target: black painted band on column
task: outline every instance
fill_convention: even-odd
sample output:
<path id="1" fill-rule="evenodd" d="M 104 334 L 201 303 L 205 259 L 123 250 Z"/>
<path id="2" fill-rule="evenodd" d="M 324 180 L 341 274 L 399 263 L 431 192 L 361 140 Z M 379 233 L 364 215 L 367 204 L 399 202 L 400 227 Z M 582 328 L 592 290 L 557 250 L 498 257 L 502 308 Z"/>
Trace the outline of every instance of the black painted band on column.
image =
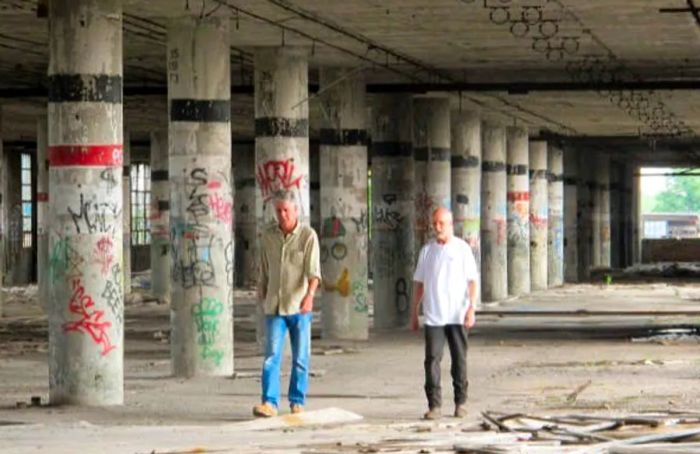
<path id="1" fill-rule="evenodd" d="M 369 142 L 367 131 L 363 129 L 320 129 L 320 145 L 343 146 L 367 146 Z"/>
<path id="2" fill-rule="evenodd" d="M 408 142 L 372 142 L 370 149 L 372 157 L 412 157 L 412 144 Z"/>
<path id="3" fill-rule="evenodd" d="M 505 163 L 504 162 L 496 161 L 483 161 L 482 164 L 482 172 L 498 172 L 505 171 L 506 167 Z"/>
<path id="4" fill-rule="evenodd" d="M 558 182 L 563 181 L 563 174 L 555 174 L 551 172 L 547 172 L 547 178 L 548 182 Z"/>
<path id="5" fill-rule="evenodd" d="M 309 122 L 307 118 L 298 118 L 264 117 L 255 119 L 255 133 L 256 137 L 279 137 L 304 138 L 309 136 Z"/>
<path id="6" fill-rule="evenodd" d="M 309 186 L 311 190 L 320 190 L 320 182 L 316 181 L 314 181 L 309 183 Z"/>
<path id="7" fill-rule="evenodd" d="M 526 165 L 521 164 L 517 165 L 513 165 L 507 164 L 506 169 L 507 174 L 510 175 L 528 175 L 528 166 Z"/>
<path id="8" fill-rule="evenodd" d="M 414 159 L 417 161 L 450 161 L 451 157 L 451 148 L 431 147 L 420 147 L 418 148 L 414 148 Z"/>
<path id="9" fill-rule="evenodd" d="M 172 99 L 170 102 L 170 120 L 175 122 L 225 123 L 230 121 L 231 113 L 230 100 L 208 100 L 186 99 Z"/>
<path id="10" fill-rule="evenodd" d="M 255 187 L 256 182 L 255 178 L 237 178 L 234 183 L 235 189 L 239 190 L 240 189 L 248 187 Z"/>
<path id="11" fill-rule="evenodd" d="M 169 200 L 158 200 L 157 204 L 159 212 L 160 211 L 168 211 L 170 208 L 170 204 Z"/>
<path id="12" fill-rule="evenodd" d="M 457 155 L 451 157 L 451 168 L 474 168 L 479 167 L 480 163 L 480 158 L 476 156 L 471 155 L 467 156 Z"/>
<path id="13" fill-rule="evenodd" d="M 577 185 L 578 183 L 578 179 L 574 177 L 565 177 L 563 180 L 565 185 Z"/>
<path id="14" fill-rule="evenodd" d="M 101 74 L 97 75 L 93 74 L 54 74 L 49 76 L 49 83 L 48 98 L 50 103 L 73 102 L 100 102 L 116 104 L 122 103 L 122 91 L 123 89 L 122 76 Z"/>
<path id="15" fill-rule="evenodd" d="M 129 165 L 124 165 L 123 168 L 123 172 L 122 177 L 125 178 L 130 178 L 130 170 L 131 166 Z"/>
<path id="16" fill-rule="evenodd" d="M 530 179 L 546 179 L 547 177 L 547 171 L 544 169 L 539 169 L 533 170 L 532 168 L 529 172 L 529 175 Z"/>
<path id="17" fill-rule="evenodd" d="M 168 181 L 169 179 L 169 171 L 167 170 L 152 170 L 151 173 L 151 180 L 152 182 L 159 181 Z"/>
<path id="18" fill-rule="evenodd" d="M 621 186 L 619 183 L 611 183 L 608 187 L 612 192 L 612 190 L 619 191 Z"/>

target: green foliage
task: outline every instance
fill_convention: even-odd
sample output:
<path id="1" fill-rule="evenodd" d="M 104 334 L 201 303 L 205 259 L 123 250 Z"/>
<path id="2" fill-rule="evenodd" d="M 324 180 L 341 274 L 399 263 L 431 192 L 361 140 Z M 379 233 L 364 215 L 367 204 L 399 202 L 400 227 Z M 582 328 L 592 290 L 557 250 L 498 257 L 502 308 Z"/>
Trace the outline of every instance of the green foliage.
<path id="1" fill-rule="evenodd" d="M 673 213 L 686 212 L 700 212 L 700 176 L 670 176 L 667 181 L 667 189 L 657 194 L 651 212 L 661 212 Z"/>

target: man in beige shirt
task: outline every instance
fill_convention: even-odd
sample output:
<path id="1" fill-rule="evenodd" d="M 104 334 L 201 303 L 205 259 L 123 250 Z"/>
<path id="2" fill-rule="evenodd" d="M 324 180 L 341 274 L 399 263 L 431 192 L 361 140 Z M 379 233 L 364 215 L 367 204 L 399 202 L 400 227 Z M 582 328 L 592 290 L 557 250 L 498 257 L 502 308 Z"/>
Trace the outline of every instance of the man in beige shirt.
<path id="1" fill-rule="evenodd" d="M 292 368 L 288 396 L 292 413 L 302 413 L 308 385 L 313 298 L 320 281 L 320 251 L 318 237 L 312 228 L 299 222 L 296 202 L 288 192 L 277 196 L 274 201 L 277 223 L 265 228 L 260 240 L 260 274 L 258 297 L 264 307 L 266 332 L 265 357 L 262 370 L 262 402 L 254 406 L 253 415 L 261 417 L 277 416 L 280 391 L 280 366 L 285 337 L 288 330 L 292 351 Z"/>

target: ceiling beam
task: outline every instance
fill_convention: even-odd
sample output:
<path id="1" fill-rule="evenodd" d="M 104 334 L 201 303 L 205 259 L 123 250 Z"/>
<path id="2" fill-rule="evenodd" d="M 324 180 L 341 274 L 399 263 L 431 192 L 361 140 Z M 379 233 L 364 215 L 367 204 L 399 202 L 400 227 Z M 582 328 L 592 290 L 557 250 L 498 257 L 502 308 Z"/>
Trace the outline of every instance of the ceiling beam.
<path id="1" fill-rule="evenodd" d="M 653 91 L 692 90 L 700 90 L 700 79 L 688 80 L 627 81 L 619 81 L 607 83 L 559 82 L 515 82 L 475 83 L 467 82 L 445 83 L 370 83 L 366 87 L 368 93 L 413 93 L 438 92 L 496 92 L 514 94 L 526 94 L 532 92 L 580 92 L 606 90 Z M 11 99 L 42 97 L 47 96 L 47 89 L 43 87 L 18 87 L 14 88 L 0 88 L 0 98 Z M 124 96 L 167 95 L 167 87 L 160 85 L 130 86 L 124 87 Z M 252 85 L 235 85 L 231 87 L 231 94 L 254 94 L 254 89 Z M 309 86 L 309 92 L 314 93 L 318 91 L 318 85 L 313 84 Z"/>

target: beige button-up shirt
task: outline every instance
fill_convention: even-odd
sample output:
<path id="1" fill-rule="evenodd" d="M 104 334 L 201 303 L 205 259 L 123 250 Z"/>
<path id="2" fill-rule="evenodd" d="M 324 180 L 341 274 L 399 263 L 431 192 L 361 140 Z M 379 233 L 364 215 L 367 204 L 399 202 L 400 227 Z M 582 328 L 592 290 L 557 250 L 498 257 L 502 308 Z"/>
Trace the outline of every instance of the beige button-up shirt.
<path id="1" fill-rule="evenodd" d="M 267 315 L 291 315 L 299 312 L 301 303 L 308 289 L 308 280 L 314 277 L 321 279 L 320 266 L 320 251 L 318 238 L 315 231 L 311 227 L 297 223 L 295 229 L 286 237 L 277 224 L 273 224 L 265 229 L 260 240 L 261 252 L 261 269 L 260 284 L 265 291 L 264 310 Z"/>

